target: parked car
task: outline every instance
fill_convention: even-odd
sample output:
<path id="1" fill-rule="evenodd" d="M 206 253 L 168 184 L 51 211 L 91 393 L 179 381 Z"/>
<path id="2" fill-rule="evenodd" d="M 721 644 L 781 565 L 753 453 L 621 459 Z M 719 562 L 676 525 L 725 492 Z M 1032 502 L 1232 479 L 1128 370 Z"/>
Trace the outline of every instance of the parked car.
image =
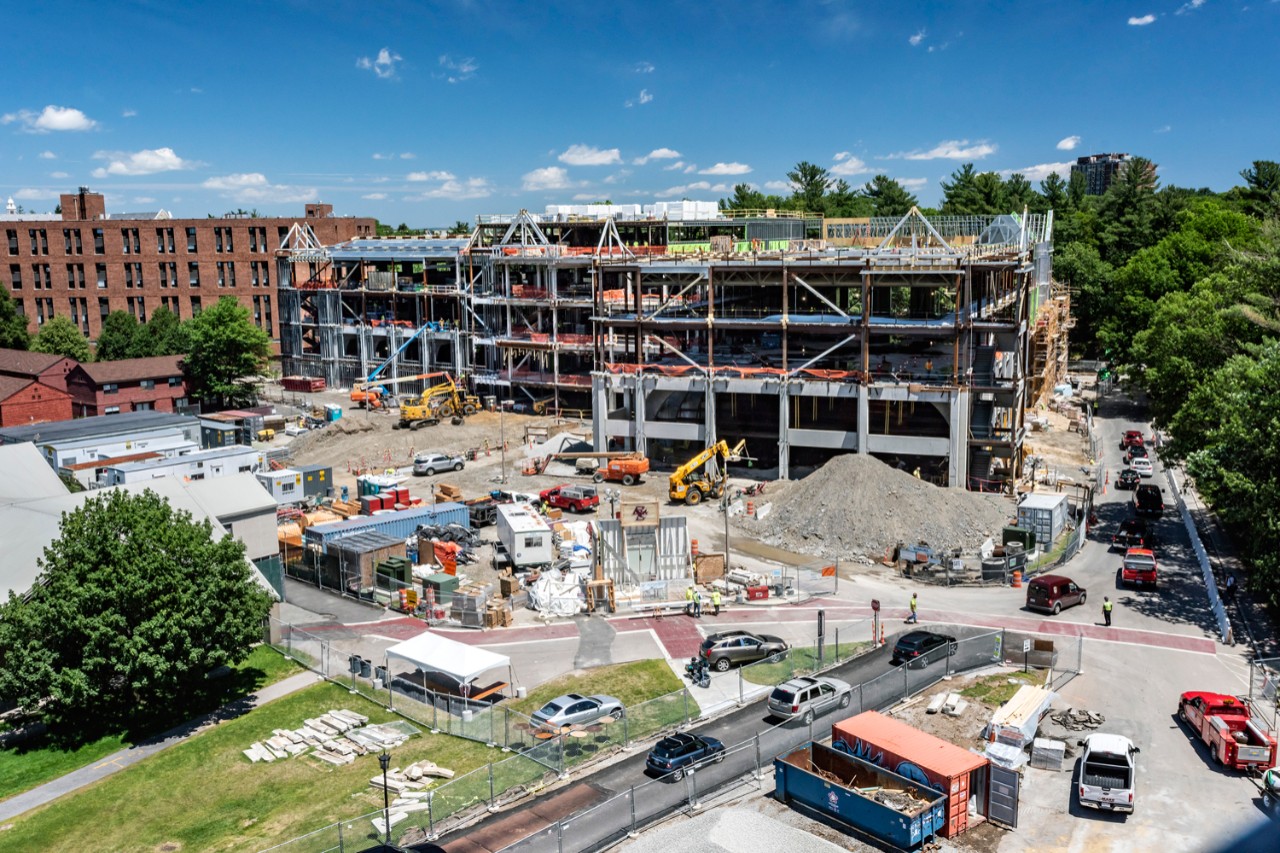
<path id="1" fill-rule="evenodd" d="M 452 456 L 441 453 L 430 453 L 424 452 L 414 456 L 413 473 L 420 476 L 424 475 L 431 476 L 438 472 L 447 470 L 460 471 L 465 467 L 465 460 L 461 455 Z"/>
<path id="2" fill-rule="evenodd" d="M 1135 446 L 1142 446 L 1146 443 L 1143 434 L 1140 430 L 1129 430 L 1124 433 L 1120 440 L 1120 449 L 1125 450 L 1130 447 Z"/>
<path id="3" fill-rule="evenodd" d="M 1153 588 L 1157 587 L 1157 562 L 1152 549 L 1129 548 L 1126 552 L 1119 574 L 1120 584 L 1144 585 Z"/>
<path id="4" fill-rule="evenodd" d="M 621 702 L 616 698 L 604 695 L 583 696 L 579 694 L 572 693 L 556 697 L 532 714 L 530 718 L 539 727 L 559 727 L 569 725 L 585 725 L 607 715 L 617 719 L 624 716 L 625 711 Z"/>
<path id="5" fill-rule="evenodd" d="M 1149 450 L 1143 445 L 1132 445 L 1126 451 L 1125 456 L 1126 462 L 1132 463 L 1135 458 L 1150 458 Z"/>
<path id="6" fill-rule="evenodd" d="M 1051 613 L 1057 616 L 1064 607 L 1086 604 L 1086 590 L 1067 577 L 1058 575 L 1045 575 L 1032 579 L 1027 585 L 1026 604 L 1027 608 Z"/>
<path id="7" fill-rule="evenodd" d="M 1126 550 L 1130 548 L 1144 548 L 1154 544 L 1154 538 L 1145 519 L 1132 517 L 1123 521 L 1112 538 L 1111 547 L 1120 550 Z"/>
<path id="8" fill-rule="evenodd" d="M 1143 478 L 1151 478 L 1154 474 L 1153 465 L 1148 457 L 1137 457 L 1129 462 L 1131 468 Z"/>
<path id="9" fill-rule="evenodd" d="M 1108 811 L 1133 812 L 1136 771 L 1135 756 L 1141 751 L 1127 738 L 1116 734 L 1095 733 L 1077 742 L 1083 749 L 1078 786 L 1079 805 Z"/>
<path id="10" fill-rule="evenodd" d="M 811 723 L 814 717 L 825 713 L 836 707 L 845 708 L 850 704 L 852 688 L 848 682 L 824 676 L 794 678 L 774 688 L 768 699 L 767 706 L 771 714 L 782 719 L 800 719 L 806 724 Z"/>
<path id="11" fill-rule="evenodd" d="M 936 660 L 944 659 L 955 654 L 958 650 L 958 643 L 955 637 L 922 630 L 914 630 L 902 636 L 896 643 L 892 654 L 891 663 L 896 666 L 905 663 L 908 668 L 918 668 L 923 667 Z"/>
<path id="12" fill-rule="evenodd" d="M 700 653 L 714 669 L 720 672 L 726 671 L 734 664 L 746 664 L 770 658 L 780 659 L 785 656 L 789 648 L 788 644 L 780 638 L 772 635 L 759 635 L 745 631 L 728 631 L 709 635 L 702 643 Z"/>
<path id="13" fill-rule="evenodd" d="M 575 485 L 563 484 L 541 491 L 540 496 L 541 501 L 554 508 L 567 509 L 578 513 L 590 512 L 600 505 L 600 498 L 595 487 L 588 485 Z"/>
<path id="14" fill-rule="evenodd" d="M 675 781 L 682 779 L 687 771 L 700 765 L 714 761 L 718 762 L 723 760 L 725 748 L 722 742 L 715 738 L 684 733 L 677 733 L 662 739 L 651 750 L 646 759 L 646 768 Z"/>
<path id="15" fill-rule="evenodd" d="M 1119 474 L 1116 483 L 1116 488 L 1123 490 L 1134 490 L 1141 482 L 1141 475 L 1136 471 L 1131 468 L 1127 468 Z"/>

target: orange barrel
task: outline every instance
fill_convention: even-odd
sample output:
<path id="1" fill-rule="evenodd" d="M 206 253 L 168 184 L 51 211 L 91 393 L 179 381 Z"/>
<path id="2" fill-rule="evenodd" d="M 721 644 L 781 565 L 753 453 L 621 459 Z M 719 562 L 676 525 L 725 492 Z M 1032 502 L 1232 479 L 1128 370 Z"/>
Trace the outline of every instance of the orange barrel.
<path id="1" fill-rule="evenodd" d="M 755 510 L 753 501 L 748 501 L 746 507 L 746 512 L 748 516 L 754 516 Z"/>
<path id="2" fill-rule="evenodd" d="M 1022 570 L 1014 570 L 1012 574 L 1012 588 L 1022 588 Z"/>
<path id="3" fill-rule="evenodd" d="M 700 554 L 699 548 L 699 544 L 697 539 L 691 539 L 691 549 L 692 555 L 696 556 Z"/>

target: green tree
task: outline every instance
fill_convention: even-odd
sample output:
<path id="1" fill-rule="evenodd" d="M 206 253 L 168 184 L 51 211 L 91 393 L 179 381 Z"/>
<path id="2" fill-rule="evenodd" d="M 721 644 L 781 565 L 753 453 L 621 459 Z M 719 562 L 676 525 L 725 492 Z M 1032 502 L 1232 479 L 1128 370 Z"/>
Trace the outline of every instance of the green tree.
<path id="1" fill-rule="evenodd" d="M 1055 211 L 1055 216 L 1068 212 L 1068 198 L 1066 182 L 1055 172 L 1051 172 L 1040 183 L 1040 193 L 1042 200 L 1041 205 L 1037 212 Z"/>
<path id="2" fill-rule="evenodd" d="M 470 222 L 461 220 L 457 220 L 454 224 L 448 231 L 449 237 L 465 237 L 471 235 L 472 229 Z"/>
<path id="3" fill-rule="evenodd" d="M 63 316 L 59 315 L 45 321 L 39 332 L 31 342 L 31 350 L 45 353 L 62 355 L 80 362 L 87 362 L 91 360 L 89 342 L 71 320 Z"/>
<path id="4" fill-rule="evenodd" d="M 806 161 L 801 161 L 785 176 L 796 188 L 792 200 L 804 211 L 822 213 L 825 209 L 825 195 L 832 182 L 832 178 L 826 169 Z"/>
<path id="5" fill-rule="evenodd" d="M 119 490 L 91 499 L 63 516 L 59 536 L 45 550 L 38 578 L 25 599 L 13 594 L 0 609 L 0 638 L 5 652 L 0 661 L 0 695 L 59 730 L 90 736 L 157 721 L 180 720 L 212 669 L 241 661 L 262 632 L 262 621 L 270 607 L 270 596 L 252 579 L 243 544 L 226 534 L 215 537 L 209 521 L 196 522 L 150 490 L 137 494 Z"/>
<path id="6" fill-rule="evenodd" d="M 947 215 L 959 215 L 979 213 L 979 195 L 976 183 L 977 174 L 973 163 L 966 163 L 952 173 L 950 182 L 942 180 L 943 200 L 941 212 Z"/>
<path id="7" fill-rule="evenodd" d="M 1021 214 L 1025 209 L 1035 212 L 1042 200 L 1025 176 L 1019 173 L 1013 173 L 1004 183 L 1003 191 L 1005 196 L 1006 212 Z"/>
<path id="8" fill-rule="evenodd" d="M 265 369 L 270 352 L 270 337 L 251 322 L 248 310 L 233 297 L 223 296 L 218 302 L 183 324 L 189 347 L 183 367 L 196 398 L 217 405 L 241 405 L 250 403 L 256 397 L 254 384 L 250 378 L 260 375 Z"/>
<path id="9" fill-rule="evenodd" d="M 147 322 L 139 327 L 134 336 L 130 357 L 149 357 L 184 354 L 189 350 L 186 333 L 177 316 L 166 307 L 160 306 L 154 312 Z"/>
<path id="10" fill-rule="evenodd" d="M 859 218 L 870 217 L 873 213 L 873 202 L 859 191 L 854 189 L 844 179 L 838 179 L 832 186 L 825 199 L 826 206 L 825 215 L 834 218 Z"/>
<path id="11" fill-rule="evenodd" d="M 17 311 L 17 307 L 6 288 L 0 287 L 0 348 L 24 350 L 29 348 L 31 341 L 27 318 Z"/>
<path id="12" fill-rule="evenodd" d="M 1154 164 L 1145 158 L 1133 157 L 1120 169 L 1100 201 L 1100 213 L 1105 224 L 1101 234 L 1101 256 L 1116 267 L 1125 263 L 1139 250 L 1154 244 L 1159 238 L 1153 228 L 1157 205 L 1155 193 L 1158 186 Z"/>
<path id="13" fill-rule="evenodd" d="M 133 357 L 136 337 L 139 331 L 139 324 L 133 315 L 125 311 L 118 310 L 110 312 L 103 321 L 95 349 L 95 360 L 101 362 L 118 360 Z"/>
<path id="14" fill-rule="evenodd" d="M 1255 160 L 1250 168 L 1241 171 L 1240 174 L 1246 183 L 1245 187 L 1239 188 L 1238 192 L 1246 213 L 1260 219 L 1277 218 L 1280 214 L 1280 164 L 1273 161 Z"/>
<path id="15" fill-rule="evenodd" d="M 918 204 L 916 197 L 905 189 L 898 181 L 883 174 L 878 174 L 862 188 L 862 195 L 872 201 L 874 216 L 901 217 Z"/>

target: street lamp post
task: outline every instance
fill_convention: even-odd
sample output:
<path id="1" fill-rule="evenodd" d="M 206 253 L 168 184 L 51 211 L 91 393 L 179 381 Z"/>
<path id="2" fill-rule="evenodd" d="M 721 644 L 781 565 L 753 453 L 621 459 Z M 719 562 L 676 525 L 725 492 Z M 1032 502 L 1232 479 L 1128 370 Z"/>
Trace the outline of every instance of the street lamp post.
<path id="1" fill-rule="evenodd" d="M 616 509 L 616 505 L 620 497 L 620 492 L 616 489 L 607 488 L 603 493 L 610 506 L 610 519 L 617 519 Z"/>
<path id="2" fill-rule="evenodd" d="M 390 833 L 389 806 L 389 799 L 387 775 L 390 762 L 390 755 L 384 750 L 379 756 L 379 762 L 382 770 L 384 786 L 384 823 L 385 843 L 389 846 L 391 842 Z"/>
<path id="3" fill-rule="evenodd" d="M 727 573 L 730 568 L 730 535 L 729 512 L 730 503 L 728 483 L 726 478 L 723 486 L 722 501 L 722 508 L 724 519 L 724 528 L 725 572 Z"/>

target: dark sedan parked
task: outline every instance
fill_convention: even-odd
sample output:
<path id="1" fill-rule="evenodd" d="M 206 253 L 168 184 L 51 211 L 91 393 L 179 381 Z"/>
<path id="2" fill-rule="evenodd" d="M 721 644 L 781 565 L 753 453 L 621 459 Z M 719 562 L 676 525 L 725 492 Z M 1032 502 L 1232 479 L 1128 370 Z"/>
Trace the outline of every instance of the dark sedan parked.
<path id="1" fill-rule="evenodd" d="M 729 631 L 711 634 L 702 643 L 700 653 L 710 666 L 720 672 L 726 671 L 734 664 L 742 664 L 751 663 L 769 658 L 781 659 L 788 652 L 789 645 L 779 637 L 770 635 L 759 635 L 744 631 Z"/>
<path id="2" fill-rule="evenodd" d="M 716 738 L 683 733 L 679 733 L 664 738 L 653 747 L 646 760 L 646 769 L 677 781 L 683 778 L 687 770 L 711 761 L 723 761 L 725 745 Z"/>
<path id="3" fill-rule="evenodd" d="M 895 666 L 904 663 L 910 668 L 921 668 L 936 660 L 941 660 L 955 654 L 958 649 L 958 643 L 955 637 L 922 630 L 916 630 L 903 635 L 897 642 L 893 651 L 891 662 Z"/>

